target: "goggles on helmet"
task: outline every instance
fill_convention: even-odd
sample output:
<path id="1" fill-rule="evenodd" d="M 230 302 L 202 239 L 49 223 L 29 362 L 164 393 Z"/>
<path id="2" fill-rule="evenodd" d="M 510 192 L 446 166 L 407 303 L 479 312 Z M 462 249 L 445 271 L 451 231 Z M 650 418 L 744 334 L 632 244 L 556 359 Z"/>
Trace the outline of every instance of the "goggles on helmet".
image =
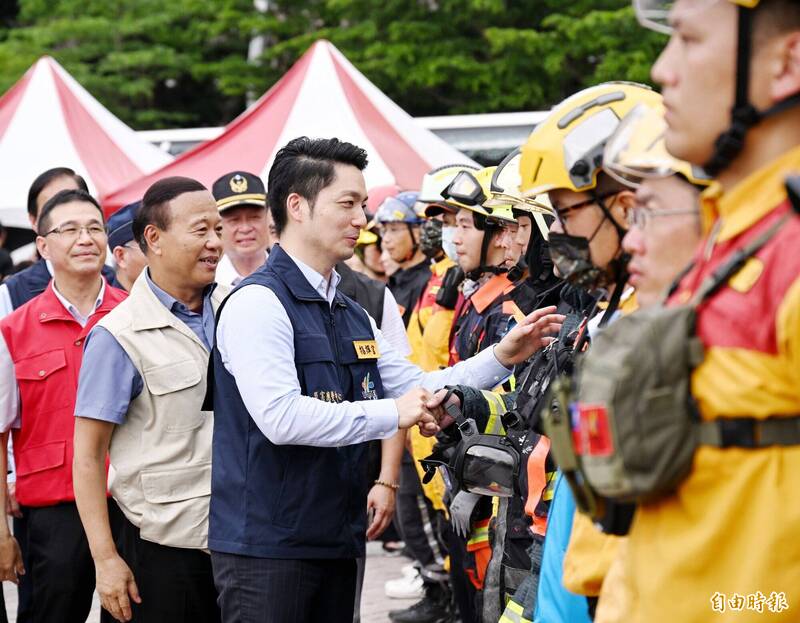
<path id="1" fill-rule="evenodd" d="M 677 4 L 676 0 L 633 0 L 633 6 L 638 22 L 644 27 L 654 31 L 669 35 L 674 30 L 669 20 L 673 7 Z M 727 1 L 746 8 L 754 8 L 760 0 L 688 0 L 684 2 L 685 7 L 681 11 L 682 16 L 689 18 L 694 14 L 698 13 L 721 1 Z"/>
<path id="2" fill-rule="evenodd" d="M 419 194 L 419 201 L 425 203 L 440 203 L 444 201 L 442 192 L 453 180 L 458 173 L 465 170 L 473 171 L 474 172 L 480 170 L 476 165 L 446 165 L 435 169 L 427 173 L 423 177 Z"/>
<path id="3" fill-rule="evenodd" d="M 700 168 L 673 157 L 666 149 L 664 138 L 667 128 L 663 113 L 663 107 L 654 108 L 640 104 L 631 110 L 625 117 L 606 145 L 603 157 L 603 170 L 618 181 L 630 187 L 637 187 L 646 179 L 664 178 L 679 173 L 692 184 L 707 186 L 711 180 Z"/>
<path id="4" fill-rule="evenodd" d="M 460 171 L 453 180 L 442 192 L 442 196 L 446 199 L 450 198 L 462 204 L 480 206 L 488 199 L 479 182 L 471 172 L 467 171 Z"/>

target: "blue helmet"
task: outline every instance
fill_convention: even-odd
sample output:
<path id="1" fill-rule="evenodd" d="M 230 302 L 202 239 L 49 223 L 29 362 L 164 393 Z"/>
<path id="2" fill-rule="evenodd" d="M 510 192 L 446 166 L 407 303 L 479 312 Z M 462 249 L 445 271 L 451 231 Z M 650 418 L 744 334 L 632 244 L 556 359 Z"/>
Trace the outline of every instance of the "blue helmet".
<path id="1" fill-rule="evenodd" d="M 421 224 L 424 220 L 423 216 L 418 213 L 416 207 L 417 206 L 419 193 L 415 191 L 403 191 L 394 196 L 387 197 L 378 207 L 375 217 L 376 223 L 381 223 L 400 222 L 410 224 Z"/>

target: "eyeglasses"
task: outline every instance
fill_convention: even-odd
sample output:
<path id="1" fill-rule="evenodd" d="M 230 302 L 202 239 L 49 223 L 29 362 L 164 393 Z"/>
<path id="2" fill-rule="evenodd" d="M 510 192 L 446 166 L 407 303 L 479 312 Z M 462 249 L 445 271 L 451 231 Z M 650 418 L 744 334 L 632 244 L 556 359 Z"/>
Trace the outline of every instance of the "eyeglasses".
<path id="1" fill-rule="evenodd" d="M 616 192 L 611 192 L 599 196 L 595 196 L 580 202 L 564 207 L 557 207 L 553 206 L 558 220 L 562 223 L 566 223 L 568 216 L 574 212 L 587 206 L 598 203 L 616 194 Z"/>
<path id="2" fill-rule="evenodd" d="M 99 224 L 81 225 L 74 223 L 68 222 L 52 229 L 41 235 L 45 237 L 55 233 L 66 240 L 73 240 L 79 238 L 80 234 L 85 230 L 91 238 L 104 238 L 107 234 L 105 227 Z"/>
<path id="3" fill-rule="evenodd" d="M 655 210 L 646 206 L 641 206 L 628 211 L 627 220 L 629 227 L 637 227 L 640 229 L 645 229 L 652 218 L 685 215 L 698 215 L 698 210 L 690 208 L 678 209 L 661 209 Z"/>

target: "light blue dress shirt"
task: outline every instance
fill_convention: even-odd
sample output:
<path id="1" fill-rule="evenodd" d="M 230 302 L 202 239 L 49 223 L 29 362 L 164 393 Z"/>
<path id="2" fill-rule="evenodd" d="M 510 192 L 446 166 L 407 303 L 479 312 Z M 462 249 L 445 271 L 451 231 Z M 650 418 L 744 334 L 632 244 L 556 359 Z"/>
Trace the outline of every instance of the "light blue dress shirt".
<path id="1" fill-rule="evenodd" d="M 251 284 L 234 292 L 225 304 L 217 329 L 217 345 L 225 369 L 233 375 L 244 403 L 251 417 L 264 435 L 274 444 L 291 444 L 324 447 L 335 447 L 391 437 L 398 429 L 398 413 L 393 399 L 416 387 L 422 387 L 432 391 L 451 384 L 465 384 L 483 388 L 496 387 L 512 373 L 497 361 L 493 348 L 486 349 L 478 355 L 447 369 L 426 373 L 399 354 L 376 326 L 374 319 L 370 321 L 380 355 L 377 364 L 387 399 L 332 403 L 302 395 L 295 365 L 294 334 L 291 321 L 276 295 L 268 288 Z M 334 270 L 330 281 L 297 258 L 291 257 L 313 288 L 330 304 L 333 300 L 340 277 Z"/>
<path id="2" fill-rule="evenodd" d="M 139 395 L 143 388 L 143 379 L 127 354 L 116 339 L 104 327 L 95 326 L 86 337 L 76 400 L 75 415 L 119 424 L 123 424 L 131 401 Z M 209 351 L 214 340 L 214 312 L 211 301 L 214 283 L 204 291 L 202 313 L 193 312 L 182 303 L 157 286 L 150 278 L 147 268 L 146 281 L 158 300 L 198 336 Z"/>

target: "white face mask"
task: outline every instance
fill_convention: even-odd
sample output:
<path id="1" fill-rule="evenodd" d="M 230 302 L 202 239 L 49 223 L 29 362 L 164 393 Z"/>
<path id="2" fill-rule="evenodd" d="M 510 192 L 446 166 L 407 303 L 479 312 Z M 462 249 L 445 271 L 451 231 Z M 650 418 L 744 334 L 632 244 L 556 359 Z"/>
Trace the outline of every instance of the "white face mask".
<path id="1" fill-rule="evenodd" d="M 456 262 L 458 258 L 454 239 L 457 228 L 454 226 L 444 226 L 442 229 L 442 248 L 447 257 Z"/>

